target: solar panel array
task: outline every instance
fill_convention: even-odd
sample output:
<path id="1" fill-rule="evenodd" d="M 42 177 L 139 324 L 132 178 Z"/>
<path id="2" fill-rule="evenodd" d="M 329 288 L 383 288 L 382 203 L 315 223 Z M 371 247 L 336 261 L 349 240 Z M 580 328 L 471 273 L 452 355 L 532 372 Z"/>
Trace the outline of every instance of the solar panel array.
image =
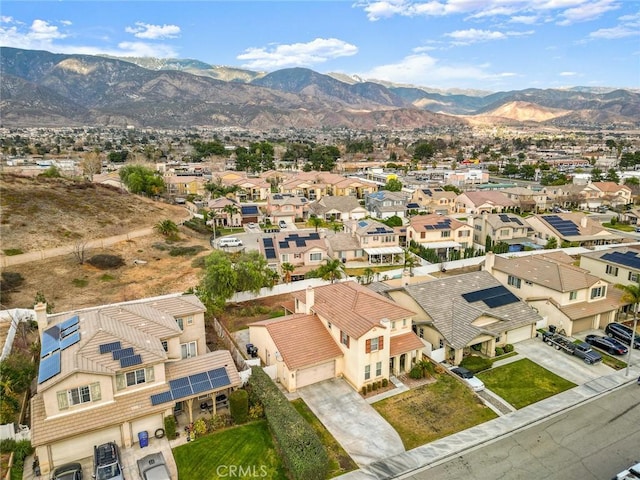
<path id="1" fill-rule="evenodd" d="M 43 383 L 54 376 L 59 374 L 61 370 L 61 361 L 60 357 L 61 351 L 75 344 L 80 341 L 79 322 L 79 318 L 77 315 L 49 328 L 43 332 L 41 351 L 41 357 L 38 376 L 38 384 Z"/>
<path id="2" fill-rule="evenodd" d="M 269 237 L 265 238 L 263 238 L 263 243 L 266 248 L 273 248 L 274 246 L 273 239 Z"/>
<path id="3" fill-rule="evenodd" d="M 388 228 L 389 227 L 376 227 L 375 230 L 372 230 L 366 233 L 369 235 L 374 235 L 389 234 L 393 233 L 393 230 Z"/>
<path id="4" fill-rule="evenodd" d="M 183 377 L 169 381 L 170 390 L 162 393 L 151 395 L 151 402 L 154 406 L 164 403 L 174 401 L 204 392 L 221 388 L 227 386 L 231 383 L 225 368 L 221 367 L 216 369 Z"/>
<path id="5" fill-rule="evenodd" d="M 137 354 L 133 355 L 127 356 L 119 358 L 121 368 L 125 368 L 137 365 L 142 364 L 142 360 L 141 355 Z"/>
<path id="6" fill-rule="evenodd" d="M 483 301 L 488 308 L 495 308 L 517 302 L 519 301 L 518 297 L 513 294 L 504 286 L 500 285 L 462 294 L 462 296 L 467 302 L 472 303 L 480 301 Z"/>
<path id="7" fill-rule="evenodd" d="M 572 221 L 563 219 L 556 215 L 546 215 L 541 217 L 554 228 L 560 235 L 565 236 L 574 236 L 581 235 L 578 226 Z"/>
<path id="8" fill-rule="evenodd" d="M 243 206 L 241 207 L 241 211 L 242 215 L 257 215 L 258 213 L 258 207 L 254 205 L 250 205 L 248 206 Z"/>
<path id="9" fill-rule="evenodd" d="M 406 206 L 407 209 L 419 209 L 420 207 L 421 206 L 417 203 L 408 203 Z"/>
<path id="10" fill-rule="evenodd" d="M 276 253 L 275 248 L 265 248 L 265 255 L 268 260 L 276 259 L 277 257 Z"/>
<path id="11" fill-rule="evenodd" d="M 369 224 L 365 221 L 360 221 L 359 223 L 358 221 L 358 226 L 362 228 L 366 227 Z"/>
<path id="12" fill-rule="evenodd" d="M 522 221 L 517 217 L 513 216 L 513 218 L 506 214 L 499 214 L 499 217 L 502 222 L 507 223 L 515 223 L 519 225 L 523 225 Z"/>
<path id="13" fill-rule="evenodd" d="M 425 229 L 428 230 L 435 230 L 450 229 L 451 227 L 451 220 L 448 218 L 443 218 L 436 223 L 432 225 L 425 225 Z"/>
<path id="14" fill-rule="evenodd" d="M 630 251 L 625 253 L 617 252 L 613 252 L 602 255 L 602 260 L 608 261 L 622 265 L 624 265 L 634 269 L 640 269 L 640 257 L 635 253 Z"/>
<path id="15" fill-rule="evenodd" d="M 118 341 L 106 344 L 102 344 L 99 346 L 100 354 L 108 353 L 117 350 L 121 349 L 121 342 L 119 341 Z"/>
<path id="16" fill-rule="evenodd" d="M 55 351 L 49 355 L 45 358 L 41 359 L 39 367 L 38 380 L 38 385 L 57 375 L 60 373 L 61 369 L 60 351 Z"/>
<path id="17" fill-rule="evenodd" d="M 116 341 L 99 345 L 100 354 L 111 353 L 113 360 L 119 360 L 120 366 L 122 368 L 126 368 L 137 365 L 142 364 L 142 358 L 140 354 L 135 354 L 134 348 L 128 347 L 122 348 L 121 341 Z"/>

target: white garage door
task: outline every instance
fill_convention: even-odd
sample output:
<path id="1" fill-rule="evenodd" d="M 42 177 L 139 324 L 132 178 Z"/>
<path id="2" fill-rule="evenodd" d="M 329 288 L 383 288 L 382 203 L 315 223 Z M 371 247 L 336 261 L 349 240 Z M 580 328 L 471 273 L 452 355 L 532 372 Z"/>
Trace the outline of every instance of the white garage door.
<path id="1" fill-rule="evenodd" d="M 150 438 L 154 436 L 156 430 L 160 428 L 164 428 L 163 425 L 162 414 L 157 414 L 152 416 L 142 418 L 131 422 L 131 438 L 134 443 L 138 443 L 139 440 L 138 433 L 146 430 Z"/>
<path id="2" fill-rule="evenodd" d="M 529 339 L 531 338 L 532 326 L 526 326 L 512 330 L 507 333 L 507 343 L 512 344 Z"/>
<path id="3" fill-rule="evenodd" d="M 119 427 L 113 427 L 93 432 L 71 439 L 64 440 L 51 445 L 51 450 L 53 465 L 56 467 L 65 463 L 77 461 L 84 458 L 93 457 L 93 449 L 94 445 L 101 445 L 101 444 L 114 441 L 121 446 L 121 436 Z"/>
<path id="4" fill-rule="evenodd" d="M 296 387 L 299 388 L 328 379 L 335 377 L 335 360 L 328 362 L 304 369 L 299 370 L 297 374 L 297 380 Z"/>

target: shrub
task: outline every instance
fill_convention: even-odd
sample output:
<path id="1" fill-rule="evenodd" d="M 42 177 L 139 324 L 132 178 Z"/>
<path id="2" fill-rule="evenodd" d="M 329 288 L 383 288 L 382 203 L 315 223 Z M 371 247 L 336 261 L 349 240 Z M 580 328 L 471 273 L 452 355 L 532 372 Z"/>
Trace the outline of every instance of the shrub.
<path id="1" fill-rule="evenodd" d="M 111 275 L 107 274 L 103 274 L 99 279 L 102 281 L 111 281 L 115 279 L 115 277 Z"/>
<path id="2" fill-rule="evenodd" d="M 491 368 L 492 364 L 491 360 L 487 358 L 472 355 L 464 358 L 460 364 L 460 366 L 466 368 L 474 373 L 477 373 L 484 370 Z"/>
<path id="3" fill-rule="evenodd" d="M 252 420 L 256 420 L 260 419 L 264 417 L 264 410 L 263 406 L 259 403 L 258 403 L 250 407 L 249 408 L 249 419 Z"/>
<path id="4" fill-rule="evenodd" d="M 378 385 L 377 382 L 373 382 L 372 386 L 372 390 L 375 391 L 378 389 Z"/>
<path id="5" fill-rule="evenodd" d="M 366 396 L 367 392 L 367 387 L 363 385 L 361 389 L 361 394 L 364 396 Z"/>
<path id="6" fill-rule="evenodd" d="M 191 263 L 191 267 L 194 268 L 198 268 L 203 269 L 205 266 L 205 258 L 204 256 L 201 256 L 194 258 Z"/>
<path id="7" fill-rule="evenodd" d="M 14 454 L 14 468 L 18 470 L 22 470 L 24 466 L 24 459 L 33 452 L 33 448 L 29 440 L 22 440 L 16 442 L 13 450 Z"/>
<path id="8" fill-rule="evenodd" d="M 496 346 L 495 351 L 496 356 L 499 356 L 504 355 L 505 352 L 503 348 L 501 347 L 497 347 Z"/>
<path id="9" fill-rule="evenodd" d="M 247 422 L 248 416 L 248 393 L 244 390 L 237 390 L 232 392 L 229 396 L 229 401 L 230 413 L 236 424 L 242 424 Z"/>
<path id="10" fill-rule="evenodd" d="M 384 388 L 388 386 L 388 379 L 384 378 L 382 381 L 382 387 Z"/>
<path id="11" fill-rule="evenodd" d="M 207 430 L 207 425 L 204 419 L 200 418 L 201 419 L 196 420 L 193 425 L 193 429 L 196 434 L 196 436 L 202 436 L 206 434 L 208 429 Z"/>
<path id="12" fill-rule="evenodd" d="M 327 476 L 329 463 L 326 450 L 314 430 L 295 409 L 265 372 L 259 367 L 253 366 L 249 383 L 252 387 L 252 392 L 258 397 L 264 406 L 265 416 L 277 446 L 284 465 L 293 480 L 324 480 Z"/>
<path id="13" fill-rule="evenodd" d="M 172 247 L 169 251 L 169 256 L 194 256 L 204 250 L 204 246 L 197 245 L 195 246 L 180 246 Z"/>
<path id="14" fill-rule="evenodd" d="M 372 390 L 372 386 L 371 384 L 367 384 L 366 386 L 367 390 L 367 393 L 370 393 Z"/>
<path id="15" fill-rule="evenodd" d="M 409 373 L 409 377 L 413 379 L 420 379 L 424 378 L 424 370 L 418 366 L 417 365 L 413 367 L 412 368 Z"/>
<path id="16" fill-rule="evenodd" d="M 11 256 L 20 255 L 24 253 L 21 249 L 13 248 L 11 249 L 5 249 L 2 251 L 6 254 L 4 255 Z"/>
<path id="17" fill-rule="evenodd" d="M 506 353 L 510 353 L 514 351 L 514 346 L 511 344 L 506 344 L 504 347 L 505 354 Z"/>
<path id="18" fill-rule="evenodd" d="M 176 421 L 174 417 L 172 416 L 167 416 L 164 420 L 164 427 L 165 433 L 168 439 L 172 440 L 176 438 Z"/>
<path id="19" fill-rule="evenodd" d="M 99 254 L 93 256 L 86 262 L 97 268 L 102 270 L 119 268 L 125 264 L 124 260 L 121 256 L 106 254 Z"/>
<path id="20" fill-rule="evenodd" d="M 89 282 L 88 281 L 87 279 L 80 279 L 76 278 L 72 280 L 72 284 L 76 287 L 83 288 L 87 286 Z"/>
<path id="21" fill-rule="evenodd" d="M 205 234 L 210 234 L 213 230 L 201 219 L 195 217 L 193 219 L 187 220 L 183 223 L 184 226 L 190 228 L 198 233 Z"/>

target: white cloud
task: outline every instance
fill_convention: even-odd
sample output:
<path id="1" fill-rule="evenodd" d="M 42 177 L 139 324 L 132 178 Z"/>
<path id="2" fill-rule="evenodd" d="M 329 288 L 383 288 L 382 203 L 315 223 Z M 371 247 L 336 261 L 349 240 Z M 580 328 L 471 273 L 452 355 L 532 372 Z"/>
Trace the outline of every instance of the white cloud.
<path id="1" fill-rule="evenodd" d="M 13 17 L 9 16 L 4 16 L 0 15 L 0 23 L 13 23 Z"/>
<path id="2" fill-rule="evenodd" d="M 237 56 L 238 59 L 246 62 L 242 67 L 254 69 L 267 70 L 298 66 L 311 66 L 323 63 L 334 58 L 356 55 L 359 50 L 356 46 L 335 38 L 317 38 L 307 43 L 298 43 L 286 45 L 276 45 L 271 47 L 249 48 L 243 53 Z"/>
<path id="3" fill-rule="evenodd" d="M 52 25 L 48 22 L 43 20 L 35 19 L 30 27 L 30 31 L 29 33 L 30 37 L 36 40 L 42 40 L 46 41 L 51 40 L 64 38 L 67 36 L 60 32 L 57 26 Z"/>
<path id="4" fill-rule="evenodd" d="M 521 15 L 517 16 L 514 16 L 510 18 L 509 22 L 512 23 L 518 23 L 525 24 L 529 25 L 534 24 L 538 21 L 538 17 L 533 15 Z"/>
<path id="5" fill-rule="evenodd" d="M 621 22 L 619 25 L 612 27 L 599 29 L 589 34 L 590 38 L 610 39 L 614 39 L 640 35 L 640 11 L 639 13 L 630 15 L 623 15 L 617 19 Z"/>
<path id="6" fill-rule="evenodd" d="M 68 35 L 60 31 L 57 26 L 47 21 L 39 19 L 34 20 L 27 29 L 24 24 L 11 19 L 11 22 L 2 22 L 12 26 L 0 26 L 0 45 L 18 48 L 51 50 L 52 45 L 54 40 L 65 39 Z"/>
<path id="7" fill-rule="evenodd" d="M 565 10 L 560 16 L 563 20 L 559 21 L 557 25 L 565 26 L 580 22 L 590 21 L 598 18 L 603 14 L 609 11 L 619 8 L 617 4 L 614 3 L 614 0 L 600 0 L 593 2 L 588 2 L 570 9 Z"/>
<path id="8" fill-rule="evenodd" d="M 534 31 L 526 31 L 522 32 L 512 31 L 505 32 L 485 30 L 480 30 L 471 28 L 473 29 L 453 31 L 444 35 L 453 39 L 452 45 L 469 45 L 474 43 L 498 40 L 503 40 L 509 37 L 531 35 Z"/>
<path id="9" fill-rule="evenodd" d="M 566 77 L 570 76 L 574 76 L 578 75 L 577 72 L 565 71 L 564 72 L 560 72 L 559 76 L 566 76 Z"/>
<path id="10" fill-rule="evenodd" d="M 136 22 L 134 27 L 126 27 L 125 31 L 134 35 L 135 37 L 145 39 L 155 39 L 174 38 L 178 37 L 181 31 L 180 27 L 176 25 L 158 25 L 148 24 L 141 22 Z"/>
<path id="11" fill-rule="evenodd" d="M 446 65 L 439 60 L 427 54 L 422 53 L 408 56 L 396 63 L 377 66 L 366 72 L 357 73 L 360 77 L 387 81 L 402 84 L 425 85 L 442 88 L 448 88 L 453 84 L 473 83 L 479 80 L 498 81 L 502 78 L 517 76 L 511 72 L 503 72 L 495 74 L 488 71 L 489 65 Z"/>

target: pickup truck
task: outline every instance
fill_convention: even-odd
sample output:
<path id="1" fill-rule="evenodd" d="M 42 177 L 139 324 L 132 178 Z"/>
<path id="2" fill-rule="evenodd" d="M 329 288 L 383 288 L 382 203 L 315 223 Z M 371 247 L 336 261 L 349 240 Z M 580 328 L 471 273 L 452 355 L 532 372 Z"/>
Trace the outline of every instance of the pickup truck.
<path id="1" fill-rule="evenodd" d="M 602 358 L 600 354 L 591 349 L 591 346 L 585 342 L 574 343 L 569 338 L 551 330 L 543 332 L 542 340 L 547 344 L 554 347 L 557 350 L 562 350 L 567 353 L 583 359 L 584 362 L 591 365 L 602 361 Z"/>

